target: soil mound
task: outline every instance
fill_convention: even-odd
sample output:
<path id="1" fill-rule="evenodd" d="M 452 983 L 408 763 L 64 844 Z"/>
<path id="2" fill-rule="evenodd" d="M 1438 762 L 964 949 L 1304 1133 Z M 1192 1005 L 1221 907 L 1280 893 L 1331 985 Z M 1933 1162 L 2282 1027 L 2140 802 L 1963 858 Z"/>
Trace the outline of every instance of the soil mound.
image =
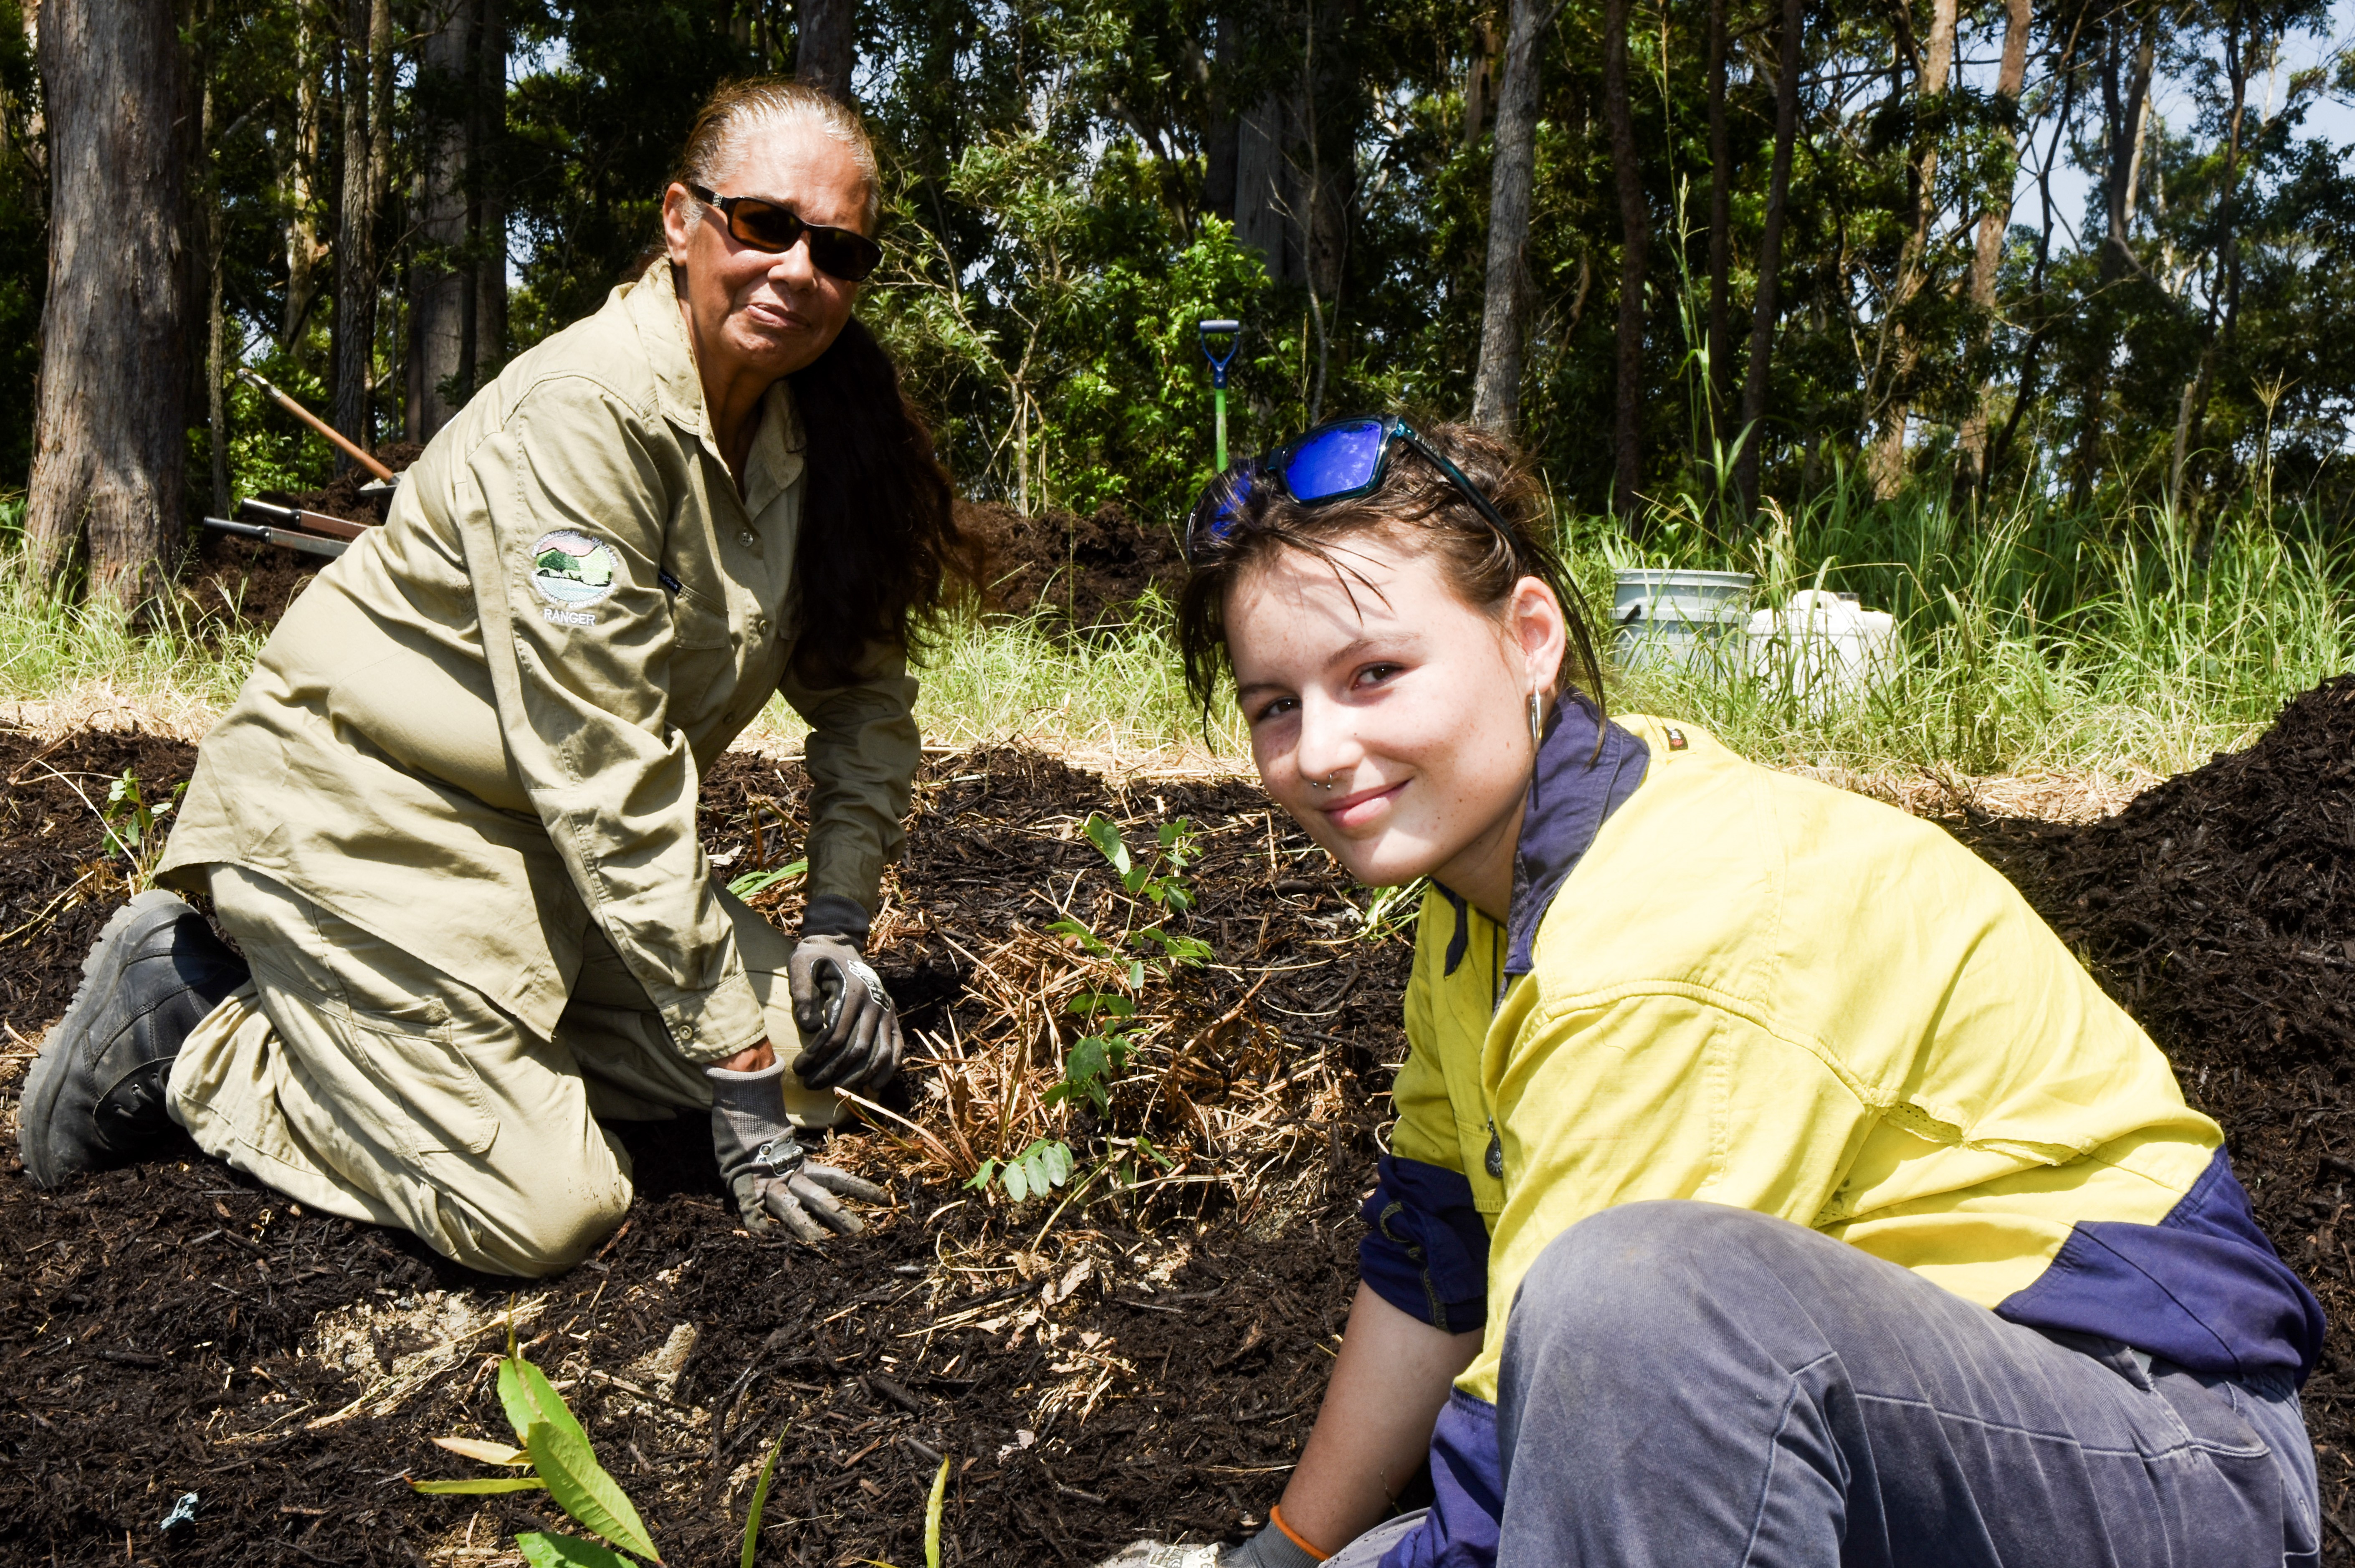
<path id="1" fill-rule="evenodd" d="M 989 555 L 985 605 L 992 611 L 1016 614 L 1040 612 L 1073 633 L 1122 626 L 1132 619 L 1136 601 L 1149 590 L 1173 604 L 1186 575 L 1178 547 L 1159 529 L 1136 523 L 1116 502 L 1106 502 L 1087 517 L 1062 509 L 1028 516 L 1003 503 L 958 503 L 955 515 L 958 527 L 982 540 Z"/>
<path id="2" fill-rule="evenodd" d="M 2014 882 L 2170 1057 L 2189 1101 L 2222 1124 L 2238 1174 L 2268 1235 L 2321 1299 L 2331 1320 L 2322 1363 L 2302 1392 L 2324 1483 L 2328 1561 L 2349 1562 L 2355 1441 L 2355 1228 L 2347 1197 L 2355 1167 L 2355 677 L 2339 677 L 2293 700 L 2256 744 L 2151 789 L 2113 818 L 2082 827 L 1984 818 L 1951 826 Z"/>
<path id="3" fill-rule="evenodd" d="M 293 600 L 325 562 L 325 559 L 213 530 L 199 529 L 182 573 L 183 595 L 197 616 L 217 616 L 262 628 L 274 626 Z M 322 490 L 299 493 L 266 492 L 260 498 L 282 505 L 298 506 L 355 521 L 382 523 L 387 500 L 357 493 L 371 476 L 355 464 Z M 408 468 L 424 450 L 418 443 L 396 443 L 375 449 L 374 455 L 396 474 Z"/>
<path id="4" fill-rule="evenodd" d="M 1156 530 L 1137 524 L 1114 502 L 1087 517 L 1061 510 L 1028 517 L 1004 504 L 957 502 L 956 523 L 984 547 L 983 606 L 990 613 L 1042 613 L 1058 626 L 1077 633 L 1126 625 L 1138 599 L 1150 590 L 1173 604 L 1186 575 L 1178 549 Z M 209 530 L 200 530 L 183 574 L 184 593 L 195 612 L 266 628 L 274 625 L 293 599 L 325 563 L 323 559 Z M 261 498 L 359 521 L 381 523 L 386 503 L 357 494 L 368 475 L 355 467 L 321 490 L 295 494 L 271 492 Z M 397 473 L 408 467 L 424 450 L 412 443 L 378 447 L 375 454 Z"/>

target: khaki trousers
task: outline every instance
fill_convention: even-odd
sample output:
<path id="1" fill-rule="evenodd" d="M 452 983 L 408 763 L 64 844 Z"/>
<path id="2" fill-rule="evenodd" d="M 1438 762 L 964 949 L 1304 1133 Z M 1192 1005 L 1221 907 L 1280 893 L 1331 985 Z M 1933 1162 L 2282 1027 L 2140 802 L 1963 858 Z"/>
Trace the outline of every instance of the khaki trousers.
<path id="1" fill-rule="evenodd" d="M 642 987 L 596 932 L 553 1040 L 536 1037 L 482 994 L 274 881 L 231 865 L 208 867 L 218 917 L 250 960 L 253 979 L 206 1016 L 182 1047 L 169 1079 L 171 1112 L 205 1151 L 316 1210 L 408 1230 L 458 1263 L 491 1273 L 540 1277 L 574 1265 L 618 1225 L 633 1194 L 629 1157 L 599 1120 L 654 1120 L 709 1107 L 710 1090 L 700 1068 L 677 1055 Z M 741 901 L 723 893 L 741 955 L 782 1056 L 796 1049 L 785 975 L 792 941 Z M 842 1112 L 835 1094 L 800 1090 L 788 1077 L 788 1107 L 802 1125 L 832 1125 Z"/>

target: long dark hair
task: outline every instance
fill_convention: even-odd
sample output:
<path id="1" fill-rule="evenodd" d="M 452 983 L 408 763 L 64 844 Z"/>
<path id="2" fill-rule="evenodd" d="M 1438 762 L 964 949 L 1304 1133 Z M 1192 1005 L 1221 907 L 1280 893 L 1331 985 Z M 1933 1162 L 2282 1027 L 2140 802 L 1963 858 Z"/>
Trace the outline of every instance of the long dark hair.
<path id="1" fill-rule="evenodd" d="M 794 657 L 798 674 L 812 685 L 843 684 L 854 678 L 866 645 L 879 641 L 909 649 L 935 626 L 947 605 L 981 578 L 974 545 L 954 521 L 952 481 L 937 459 L 927 424 L 903 394 L 896 364 L 863 324 L 853 316 L 824 355 L 788 377 L 807 440 L 807 489 L 795 566 L 802 622 Z"/>
<path id="2" fill-rule="evenodd" d="M 806 439 L 807 483 L 795 567 L 801 624 L 793 660 L 798 676 L 813 686 L 844 685 L 857 678 L 863 656 L 873 643 L 911 650 L 984 572 L 977 549 L 954 523 L 953 488 L 924 420 L 903 393 L 897 365 L 855 315 L 816 361 L 787 376 Z M 815 89 L 780 79 L 760 77 L 724 83 L 700 109 L 673 178 L 709 186 L 742 130 L 758 122 L 790 118 L 807 119 L 849 149 L 869 183 L 868 226 L 874 228 L 880 193 L 874 151 L 857 112 Z"/>

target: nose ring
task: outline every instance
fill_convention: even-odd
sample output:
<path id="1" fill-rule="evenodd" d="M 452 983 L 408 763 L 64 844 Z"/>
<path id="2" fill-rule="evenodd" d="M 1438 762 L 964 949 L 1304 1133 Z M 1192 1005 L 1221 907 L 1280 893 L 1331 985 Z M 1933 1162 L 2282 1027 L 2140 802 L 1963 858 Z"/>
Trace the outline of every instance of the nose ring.
<path id="1" fill-rule="evenodd" d="M 1338 770 L 1327 775 L 1324 780 L 1309 780 L 1312 788 L 1322 791 L 1329 791 L 1334 788 Z"/>

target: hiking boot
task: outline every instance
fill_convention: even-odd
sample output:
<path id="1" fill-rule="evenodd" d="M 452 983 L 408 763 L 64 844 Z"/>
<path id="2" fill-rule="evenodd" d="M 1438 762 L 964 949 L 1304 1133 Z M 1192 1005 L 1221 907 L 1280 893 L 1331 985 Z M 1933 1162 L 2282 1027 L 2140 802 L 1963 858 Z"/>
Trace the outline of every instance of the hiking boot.
<path id="1" fill-rule="evenodd" d="M 83 965 L 83 980 L 62 1020 L 50 1031 L 27 1079 L 19 1106 L 19 1147 L 27 1173 L 38 1187 L 55 1187 L 71 1175 L 128 1162 L 170 1136 L 176 1127 L 166 1109 L 165 1080 L 181 1045 L 200 1019 L 249 977 L 248 966 L 213 933 L 206 920 L 175 893 L 150 890 L 112 915 Z"/>

